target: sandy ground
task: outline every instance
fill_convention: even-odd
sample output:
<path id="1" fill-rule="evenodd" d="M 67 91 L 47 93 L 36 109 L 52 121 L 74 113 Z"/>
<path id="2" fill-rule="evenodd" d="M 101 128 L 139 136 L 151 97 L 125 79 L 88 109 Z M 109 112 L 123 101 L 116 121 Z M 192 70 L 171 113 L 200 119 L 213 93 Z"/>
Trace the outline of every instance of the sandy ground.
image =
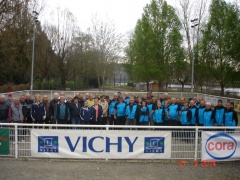
<path id="1" fill-rule="evenodd" d="M 103 161 L 99 162 L 95 161 L 69 161 L 51 160 L 43 159 L 45 160 L 7 159 L 0 159 L 0 180 L 12 180 L 21 179 L 25 180 L 40 179 L 49 179 L 53 180 L 58 179 L 86 179 L 90 180 L 107 179 L 121 179 L 125 180 L 132 179 L 140 180 L 163 179 L 209 179 L 213 180 L 228 179 L 240 179 L 240 162 L 226 163 L 218 163 L 216 167 L 202 167 L 201 165 L 194 167 L 193 163 L 189 161 L 186 166 L 178 167 L 178 161 L 170 163 L 150 162 L 134 162 L 112 161 L 107 162 Z"/>

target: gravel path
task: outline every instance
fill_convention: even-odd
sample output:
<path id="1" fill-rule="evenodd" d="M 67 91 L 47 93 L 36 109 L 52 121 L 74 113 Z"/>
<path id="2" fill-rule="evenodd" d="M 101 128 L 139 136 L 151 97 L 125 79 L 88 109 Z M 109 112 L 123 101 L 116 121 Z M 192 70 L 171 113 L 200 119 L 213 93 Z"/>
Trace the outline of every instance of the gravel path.
<path id="1" fill-rule="evenodd" d="M 101 161 L 102 162 L 90 161 L 71 161 L 49 160 L 46 159 L 42 160 L 26 160 L 0 159 L 0 180 L 16 180 L 20 179 L 28 180 L 49 179 L 53 180 L 58 179 L 85 179 L 92 180 L 105 179 L 103 180 L 121 179 L 125 180 L 132 179 L 141 180 L 145 179 L 150 180 L 155 179 L 159 180 L 166 179 L 209 179 L 213 180 L 228 179 L 240 179 L 240 175 L 239 171 L 240 167 L 240 162 L 219 164 L 215 167 L 202 167 L 201 165 L 194 167 L 193 163 L 189 163 L 184 167 L 178 167 L 178 161 L 175 163 L 165 163 L 143 162 L 134 162 L 112 161 L 107 162 Z"/>

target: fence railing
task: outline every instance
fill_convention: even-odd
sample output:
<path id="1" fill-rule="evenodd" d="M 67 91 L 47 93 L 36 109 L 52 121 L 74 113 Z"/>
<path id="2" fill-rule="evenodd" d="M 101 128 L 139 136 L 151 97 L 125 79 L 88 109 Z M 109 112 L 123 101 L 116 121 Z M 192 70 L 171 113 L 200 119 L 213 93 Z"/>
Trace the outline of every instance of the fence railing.
<path id="1" fill-rule="evenodd" d="M 68 125 L 46 124 L 29 124 L 7 123 L 0 123 L 0 129 L 9 129 L 9 143 L 10 151 L 9 155 L 0 155 L 0 156 L 5 157 L 16 157 L 14 158 L 23 157 L 31 157 L 31 129 L 47 129 L 50 131 L 54 131 L 60 129 L 66 131 L 77 130 L 81 131 L 82 130 L 86 131 L 91 130 L 98 130 L 100 129 L 108 131 L 111 130 L 118 131 L 122 131 L 126 132 L 126 134 L 130 131 L 144 131 L 147 135 L 151 134 L 151 131 L 171 131 L 172 135 L 171 144 L 171 159 L 192 159 L 196 160 L 201 159 L 202 147 L 201 139 L 202 135 L 202 132 L 206 131 L 227 132 L 231 130 L 231 133 L 236 133 L 240 135 L 240 127 L 211 127 L 189 126 L 130 126 L 96 125 Z M 233 129 L 236 131 L 232 131 Z"/>

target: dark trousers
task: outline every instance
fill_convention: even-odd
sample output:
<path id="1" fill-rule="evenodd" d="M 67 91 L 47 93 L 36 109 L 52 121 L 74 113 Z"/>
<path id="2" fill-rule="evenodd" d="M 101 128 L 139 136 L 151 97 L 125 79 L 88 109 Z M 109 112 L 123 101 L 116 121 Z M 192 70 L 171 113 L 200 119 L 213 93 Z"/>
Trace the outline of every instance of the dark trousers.
<path id="1" fill-rule="evenodd" d="M 104 117 L 103 116 L 101 125 L 107 125 L 108 117 Z"/>
<path id="2" fill-rule="evenodd" d="M 125 116 L 119 116 L 117 117 L 117 121 L 116 125 L 125 125 L 126 124 L 126 120 Z"/>
<path id="3" fill-rule="evenodd" d="M 114 115 L 111 115 L 110 119 L 109 117 L 109 125 L 117 125 L 116 122 L 115 118 L 114 120 Z"/>

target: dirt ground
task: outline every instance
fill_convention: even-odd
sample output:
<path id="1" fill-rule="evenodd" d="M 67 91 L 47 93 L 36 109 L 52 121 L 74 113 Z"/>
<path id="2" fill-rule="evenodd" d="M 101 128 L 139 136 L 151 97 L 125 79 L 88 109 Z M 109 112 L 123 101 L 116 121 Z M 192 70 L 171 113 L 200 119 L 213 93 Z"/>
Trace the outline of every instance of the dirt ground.
<path id="1" fill-rule="evenodd" d="M 193 163 L 187 162 L 186 166 L 179 167 L 178 161 L 170 163 L 156 162 L 136 162 L 102 161 L 98 162 L 94 161 L 71 161 L 49 160 L 46 159 L 42 160 L 27 160 L 21 159 L 17 160 L 11 159 L 0 159 L 0 180 L 25 180 L 52 179 L 50 180 L 61 179 L 67 180 L 82 179 L 94 180 L 103 179 L 105 180 L 110 179 L 122 179 L 126 180 L 130 179 L 142 180 L 167 179 L 209 179 L 213 180 L 228 179 L 240 179 L 240 162 L 219 164 L 219 162 L 216 167 L 202 167 L 201 165 L 194 167 Z"/>

